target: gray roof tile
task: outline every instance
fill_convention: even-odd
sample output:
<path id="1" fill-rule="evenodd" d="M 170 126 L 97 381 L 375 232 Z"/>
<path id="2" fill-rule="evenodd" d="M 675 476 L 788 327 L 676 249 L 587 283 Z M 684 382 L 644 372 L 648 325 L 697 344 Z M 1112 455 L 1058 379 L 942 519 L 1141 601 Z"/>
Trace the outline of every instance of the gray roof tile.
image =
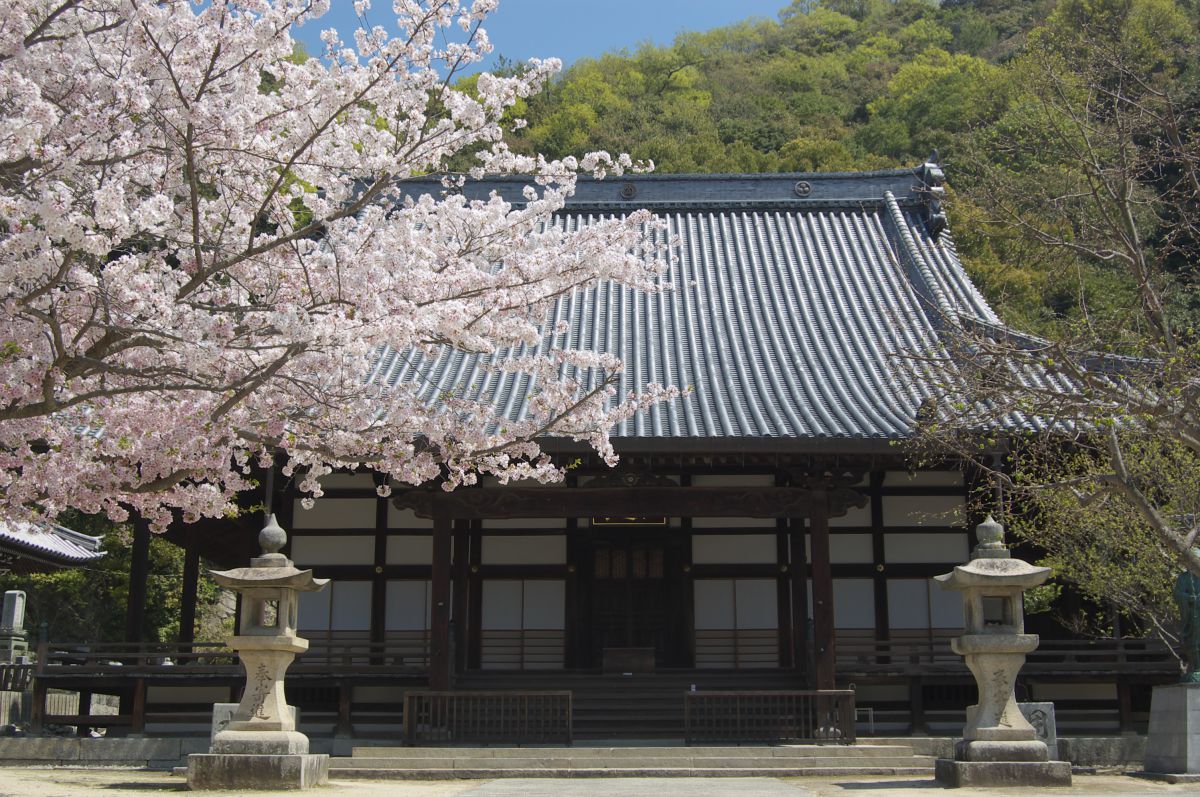
<path id="1" fill-rule="evenodd" d="M 930 391 L 898 364 L 896 354 L 934 351 L 947 324 L 957 325 L 959 316 L 994 325 L 1000 321 L 964 271 L 947 233 L 935 238 L 926 231 L 927 195 L 921 191 L 927 169 L 845 175 L 724 175 L 654 176 L 585 181 L 555 223 L 572 228 L 639 207 L 653 208 L 680 240 L 679 258 L 666 277 L 673 289 L 650 295 L 609 283 L 562 298 L 551 315 L 572 322 L 566 336 L 547 336 L 541 346 L 568 346 L 617 353 L 627 362 L 619 389 L 636 391 L 651 381 L 692 390 L 675 401 L 656 405 L 612 430 L 619 438 L 900 438 L 909 433 L 917 408 Z M 525 376 L 491 373 L 479 368 L 480 357 L 446 349 L 433 358 L 418 352 L 384 352 L 371 378 L 390 385 L 422 379 L 421 395 L 432 402 L 441 391 L 458 390 L 496 404 L 504 417 L 521 418 L 531 386 Z M 467 187 L 481 196 L 494 189 L 518 202 L 520 181 L 500 180 Z M 439 191 L 438 183 L 410 183 L 411 194 Z M 636 187 L 633 200 L 621 200 L 619 190 L 625 182 Z M 804 180 L 812 190 L 798 197 L 795 185 Z"/>

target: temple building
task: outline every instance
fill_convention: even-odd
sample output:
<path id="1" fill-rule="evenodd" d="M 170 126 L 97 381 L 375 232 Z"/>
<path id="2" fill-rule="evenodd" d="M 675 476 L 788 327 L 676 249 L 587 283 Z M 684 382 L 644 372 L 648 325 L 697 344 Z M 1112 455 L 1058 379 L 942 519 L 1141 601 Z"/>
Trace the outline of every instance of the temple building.
<path id="1" fill-rule="evenodd" d="M 406 690 L 572 690 L 576 737 L 682 736 L 682 693 L 690 689 L 854 689 L 863 733 L 932 732 L 960 728 L 974 681 L 946 641 L 964 627 L 959 595 L 939 590 L 930 578 L 968 560 L 979 517 L 968 498 L 987 487 L 953 460 L 914 471 L 903 449 L 923 402 L 932 394 L 912 356 L 943 351 L 944 337 L 961 324 L 1003 324 L 964 271 L 940 207 L 942 170 L 929 162 L 914 169 L 849 174 L 640 176 L 584 182 L 555 222 L 571 227 L 642 207 L 654 210 L 680 242 L 668 290 L 653 295 L 607 284 L 562 298 L 554 312 L 570 329 L 543 342 L 619 354 L 627 364 L 617 389 L 623 393 L 657 382 L 685 392 L 620 424 L 613 434 L 621 465 L 610 470 L 583 446 L 551 439 L 543 447 L 573 467 L 559 486 L 483 484 L 454 491 L 399 486 L 382 498 L 372 474 L 333 474 L 311 510 L 280 476 L 271 500 L 290 538 L 289 557 L 332 584 L 301 599 L 299 628 L 313 647 L 294 664 L 291 693 L 312 733 L 394 736 Z M 1150 687 L 1177 672 L 1167 651 L 1145 640 L 1078 641 L 1035 617 L 1029 622 L 1045 639 L 1022 673 L 1023 697 L 1057 703 L 1059 732 L 1114 733 L 1144 726 Z M 115 670 L 107 675 L 137 696 L 131 726 L 149 732 L 203 722 L 205 704 L 229 699 L 237 672 L 194 651 L 189 665 L 146 669 L 135 683 Z M 369 377 L 382 385 L 419 382 L 430 400 L 455 389 L 495 403 L 507 418 L 523 418 L 530 392 L 527 378 L 485 370 L 479 356 L 448 350 L 439 356 L 387 353 Z M 224 567 L 242 564 L 254 552 L 255 519 L 176 529 L 168 536 L 187 548 L 192 596 L 200 556 Z M 67 666 L 43 668 L 42 684 L 69 687 L 82 677 Z M 520 201 L 522 182 L 498 180 L 469 187 Z M 413 195 L 443 190 L 430 180 L 408 184 Z M 183 643 L 191 643 L 191 617 L 184 617 Z"/>

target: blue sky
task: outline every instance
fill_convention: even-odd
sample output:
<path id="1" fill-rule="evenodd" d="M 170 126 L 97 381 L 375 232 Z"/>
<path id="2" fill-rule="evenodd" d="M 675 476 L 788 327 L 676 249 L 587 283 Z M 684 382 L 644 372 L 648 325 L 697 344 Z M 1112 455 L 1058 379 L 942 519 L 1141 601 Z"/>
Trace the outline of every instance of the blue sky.
<path id="1" fill-rule="evenodd" d="M 779 10 L 789 4 L 788 0 L 500 0 L 499 8 L 486 27 L 495 49 L 493 54 L 520 61 L 533 57 L 559 57 L 568 66 L 576 60 L 648 41 L 658 44 L 668 44 L 683 30 L 701 31 L 733 23 L 749 17 L 775 18 Z M 352 41 L 351 30 L 358 25 L 351 0 L 331 0 L 332 10 L 314 25 L 309 24 L 293 32 L 313 55 L 321 52 L 320 31 L 329 27 L 337 28 L 345 41 Z M 367 18 L 373 24 L 389 25 L 391 0 L 375 0 Z"/>

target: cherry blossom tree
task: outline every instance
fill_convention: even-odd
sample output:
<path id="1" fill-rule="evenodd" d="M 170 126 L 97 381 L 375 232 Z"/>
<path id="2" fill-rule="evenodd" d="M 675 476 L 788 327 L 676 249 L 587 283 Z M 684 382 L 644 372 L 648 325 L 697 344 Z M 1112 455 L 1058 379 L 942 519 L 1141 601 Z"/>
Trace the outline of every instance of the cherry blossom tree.
<path id="1" fill-rule="evenodd" d="M 560 64 L 538 60 L 514 77 L 481 76 L 470 92 L 454 88 L 457 76 L 492 50 L 482 24 L 498 0 L 394 0 L 390 27 L 359 27 L 351 44 L 327 29 L 321 58 L 294 58 L 293 27 L 318 22 L 329 0 L 10 0 L 0 8 L 0 326 L 0 516 L 55 515 L 68 506 L 120 520 L 135 510 L 157 526 L 229 512 L 236 493 L 251 488 L 251 466 L 279 458 L 313 496 L 329 469 L 366 466 L 406 484 L 442 477 L 448 487 L 475 481 L 479 472 L 549 480 L 559 473 L 536 443 L 543 434 L 586 440 L 611 460 L 607 431 L 618 418 L 665 394 L 657 389 L 622 401 L 611 386 L 620 361 L 583 351 L 551 351 L 535 344 L 561 331 L 545 321 L 553 300 L 602 279 L 655 290 L 667 248 L 660 227 L 644 212 L 566 232 L 551 219 L 572 192 L 577 172 L 618 173 L 637 165 L 601 152 L 557 161 L 512 154 L 501 141 L 516 102 L 538 90 Z M 496 418 L 492 408 L 447 394 L 433 406 L 416 395 L 419 384 L 379 387 L 364 378 L 381 351 L 420 352 L 446 346 L 479 353 L 524 352 L 495 366 L 534 376 L 533 414 L 518 423 Z M 524 203 L 465 199 L 458 187 L 485 174 L 530 174 Z M 404 179 L 442 172 L 467 161 L 475 166 L 446 179 L 439 195 L 408 196 Z M 355 6 L 364 21 L 368 1 Z"/>

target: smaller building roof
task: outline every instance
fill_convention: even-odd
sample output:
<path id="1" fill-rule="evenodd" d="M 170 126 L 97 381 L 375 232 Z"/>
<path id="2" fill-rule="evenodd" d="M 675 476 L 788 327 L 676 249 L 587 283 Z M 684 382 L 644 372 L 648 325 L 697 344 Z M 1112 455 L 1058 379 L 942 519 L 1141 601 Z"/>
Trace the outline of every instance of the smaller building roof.
<path id="1" fill-rule="evenodd" d="M 0 569 L 9 570 L 17 569 L 32 570 L 77 566 L 99 559 L 106 553 L 101 548 L 102 538 L 86 535 L 56 524 L 45 522 L 0 522 Z"/>

